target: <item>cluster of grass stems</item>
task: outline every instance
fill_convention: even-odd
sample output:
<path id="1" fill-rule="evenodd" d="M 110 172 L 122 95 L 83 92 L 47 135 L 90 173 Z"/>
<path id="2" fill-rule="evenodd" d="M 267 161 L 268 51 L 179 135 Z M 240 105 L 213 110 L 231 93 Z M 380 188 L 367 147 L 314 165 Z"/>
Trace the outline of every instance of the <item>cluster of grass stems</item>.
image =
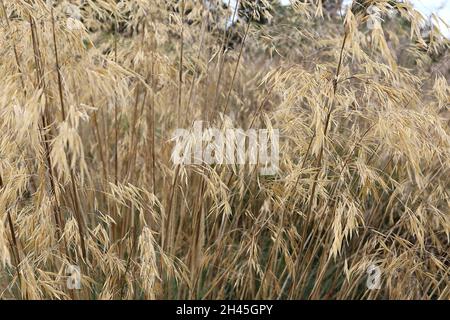
<path id="1" fill-rule="evenodd" d="M 348 10 L 333 18 L 323 12 L 320 1 L 293 1 L 292 7 L 265 12 L 272 22 L 263 26 L 248 17 L 228 29 L 231 11 L 204 1 L 183 0 L 75 1 L 82 13 L 82 21 L 66 16 L 65 1 L 23 0 L 0 0 L 0 249 L 0 298 L 35 299 L 450 299 L 449 126 L 449 45 L 437 28 L 430 27 L 425 39 L 423 32 L 424 18 L 407 3 L 395 3 L 396 17 L 384 20 L 382 28 L 368 29 L 365 11 Z M 173 129 L 191 127 L 197 119 L 214 128 L 280 129 L 280 167 L 277 175 L 261 176 L 256 166 L 214 165 L 174 165 L 171 160 Z M 367 270 L 373 264 L 381 269 L 381 285 L 377 291 L 366 288 Z M 81 270 L 81 290 L 67 288 L 67 267 L 76 264 Z M 386 17 L 392 1 L 374 1 Z"/>

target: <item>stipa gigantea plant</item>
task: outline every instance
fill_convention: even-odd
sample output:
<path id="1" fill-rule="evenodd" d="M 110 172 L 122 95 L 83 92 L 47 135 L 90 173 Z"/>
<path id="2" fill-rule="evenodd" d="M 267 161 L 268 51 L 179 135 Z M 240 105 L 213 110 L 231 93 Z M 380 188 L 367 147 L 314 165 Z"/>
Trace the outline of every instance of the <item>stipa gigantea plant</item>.
<path id="1" fill-rule="evenodd" d="M 422 37 L 423 18 L 408 4 L 373 0 L 364 4 L 377 6 L 382 17 L 394 9 L 398 14 L 369 29 L 367 11 L 350 8 L 343 14 L 324 18 L 320 1 L 295 1 L 286 9 L 264 1 L 264 10 L 254 8 L 241 16 L 238 7 L 224 9 L 220 1 L 110 1 L 78 3 L 79 24 L 67 23 L 67 10 L 63 1 L 1 1 L 1 72 L 5 75 L 0 91 L 0 260 L 2 264 L 2 298 L 37 299 L 171 299 L 175 298 L 326 299 L 449 299 L 449 249 L 448 172 L 449 165 L 448 98 L 448 41 L 432 26 L 431 36 Z M 172 164 L 172 132 L 178 128 L 189 128 L 197 119 L 223 131 L 234 127 L 280 129 L 280 170 L 272 176 L 261 176 L 253 166 L 195 164 L 187 166 Z M 68 270 L 80 269 L 80 291 L 67 286 Z M 368 270 L 380 270 L 379 289 L 373 291 L 367 284 Z M 267 15 L 268 25 L 260 24 L 261 15 Z"/>

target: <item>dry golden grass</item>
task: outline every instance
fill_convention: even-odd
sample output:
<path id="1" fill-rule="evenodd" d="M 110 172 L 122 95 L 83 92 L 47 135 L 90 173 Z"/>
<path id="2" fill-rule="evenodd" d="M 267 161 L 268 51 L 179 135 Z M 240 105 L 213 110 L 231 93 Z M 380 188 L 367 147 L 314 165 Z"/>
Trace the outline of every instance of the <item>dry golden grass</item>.
<path id="1" fill-rule="evenodd" d="M 208 9 L 201 1 L 172 1 L 180 10 L 170 11 L 167 0 L 87 1 L 81 6 L 82 24 L 68 18 L 62 0 L 52 6 L 44 0 L 0 0 L 0 133 L 0 286 L 0 298 L 35 299 L 376 299 L 450 299 L 449 126 L 449 43 L 435 29 L 423 40 L 420 15 L 405 3 L 395 5 L 402 17 L 384 22 L 383 29 L 367 30 L 367 14 L 347 11 L 344 18 L 324 18 L 316 1 L 298 1 L 283 16 L 274 12 L 272 25 L 263 26 L 243 21 L 229 33 L 224 28 L 228 11 Z M 190 127 L 197 119 L 219 128 L 275 128 L 281 131 L 280 171 L 274 176 L 260 176 L 255 168 L 218 165 L 174 166 L 171 159 L 173 129 Z M 70 290 L 66 285 L 68 265 L 79 265 L 82 277 L 81 290 Z M 379 291 L 366 288 L 368 266 L 377 265 L 382 273 Z M 224 51 L 229 39 L 238 34 L 243 41 Z M 388 1 L 372 1 L 386 13 Z M 194 9 L 186 14 L 182 7 Z"/>

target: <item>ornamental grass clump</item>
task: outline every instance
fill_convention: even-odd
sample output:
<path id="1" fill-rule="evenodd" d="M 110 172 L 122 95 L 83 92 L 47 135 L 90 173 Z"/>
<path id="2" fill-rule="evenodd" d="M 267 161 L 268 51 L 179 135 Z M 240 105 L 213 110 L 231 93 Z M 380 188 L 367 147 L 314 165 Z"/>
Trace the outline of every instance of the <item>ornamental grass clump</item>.
<path id="1" fill-rule="evenodd" d="M 287 8 L 272 1 L 239 1 L 236 6 L 218 1 L 171 0 L 89 1 L 0 0 L 0 250 L 0 299 L 450 299 L 450 220 L 449 41 L 436 26 L 438 17 L 430 23 L 408 3 L 397 1 L 355 1 L 340 13 L 328 14 L 320 1 L 293 1 Z M 173 163 L 174 130 L 190 130 L 197 120 L 208 128 L 279 131 L 278 170 L 263 175 L 257 165 L 197 162 Z"/>

